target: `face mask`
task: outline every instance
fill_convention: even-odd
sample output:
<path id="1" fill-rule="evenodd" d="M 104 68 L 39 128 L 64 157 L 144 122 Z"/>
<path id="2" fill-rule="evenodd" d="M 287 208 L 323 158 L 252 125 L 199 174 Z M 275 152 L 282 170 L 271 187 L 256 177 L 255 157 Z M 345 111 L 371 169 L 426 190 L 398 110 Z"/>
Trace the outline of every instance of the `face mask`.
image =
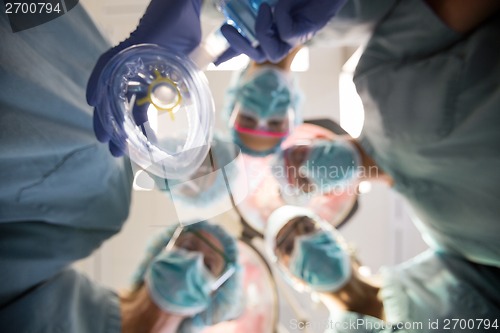
<path id="1" fill-rule="evenodd" d="M 107 123 L 113 131 L 112 140 L 120 146 L 127 142 L 126 152 L 135 163 L 158 177 L 170 179 L 185 178 L 199 167 L 205 158 L 213 132 L 215 116 L 212 96 L 205 75 L 187 59 L 183 59 L 171 51 L 156 45 L 135 45 L 124 50 L 111 59 L 101 73 L 98 89 L 102 95 L 96 108 L 108 110 L 100 121 Z M 170 144 L 171 140 L 179 141 L 176 146 Z"/>
<path id="2" fill-rule="evenodd" d="M 151 265 L 146 277 L 146 281 L 149 287 L 150 293 L 154 301 L 162 310 L 173 313 L 183 315 L 192 316 L 202 311 L 207 308 L 210 302 L 213 288 L 217 280 L 208 270 L 203 263 L 203 255 L 198 252 L 192 252 L 182 249 L 174 248 L 159 255 Z"/>
<path id="3" fill-rule="evenodd" d="M 319 292 L 331 291 L 335 291 L 341 288 L 351 277 L 351 271 L 350 258 L 330 234 L 325 231 L 320 231 L 315 233 L 299 236 L 295 238 L 294 250 L 290 259 L 290 272 L 296 277 L 302 280 L 312 289 Z"/>
<path id="4" fill-rule="evenodd" d="M 348 141 L 325 141 L 314 143 L 311 148 L 306 161 L 303 165 L 301 170 L 306 177 L 313 183 L 316 190 L 321 192 L 330 191 L 337 187 L 346 187 L 357 175 L 357 169 L 360 162 L 359 154 L 354 146 Z"/>

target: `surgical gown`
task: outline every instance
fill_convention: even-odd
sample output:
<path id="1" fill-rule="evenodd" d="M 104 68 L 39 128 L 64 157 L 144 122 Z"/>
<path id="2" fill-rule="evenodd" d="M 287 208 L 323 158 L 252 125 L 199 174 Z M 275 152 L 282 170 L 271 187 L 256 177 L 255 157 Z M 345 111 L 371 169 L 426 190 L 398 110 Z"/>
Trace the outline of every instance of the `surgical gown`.
<path id="1" fill-rule="evenodd" d="M 17 33 L 12 32 L 4 10 L 0 15 L 0 251 L 0 331 L 8 332 L 120 332 L 119 299 L 116 294 L 91 282 L 84 276 L 68 267 L 75 261 L 89 255 L 107 239 L 119 231 L 128 214 L 132 180 L 130 164 L 126 158 L 113 158 L 105 145 L 98 143 L 92 130 L 92 110 L 85 101 L 86 84 L 96 60 L 109 46 L 82 7 L 78 6 L 59 18 L 37 27 Z"/>
<path id="2" fill-rule="evenodd" d="M 471 332 L 490 331 L 484 326 L 478 326 L 481 319 L 500 319 L 500 191 L 500 28 L 499 12 L 467 35 L 460 35 L 445 25 L 423 1 L 417 0 L 394 1 L 374 25 L 374 30 L 355 71 L 354 80 L 365 109 L 365 121 L 361 139 L 362 145 L 382 169 L 393 177 L 396 190 L 403 194 L 414 210 L 416 223 L 430 247 L 430 251 L 393 269 L 383 272 L 384 281 L 381 293 L 387 318 L 390 322 L 423 323 L 422 328 L 401 326 L 393 331 L 412 332 L 466 331 Z M 332 330 L 338 332 L 392 332 L 394 328 L 384 328 L 383 322 L 375 318 L 354 313 L 343 313 L 331 320 Z M 362 13 L 363 1 L 351 1 L 339 16 L 348 19 L 350 14 Z M 444 327 L 446 319 L 465 319 L 473 328 L 448 330 Z M 434 330 L 427 325 L 429 320 L 439 322 L 439 328 Z M 358 321 L 362 323 L 372 323 L 363 327 L 348 324 Z"/>
<path id="3" fill-rule="evenodd" d="M 471 261 L 487 265 L 500 266 L 500 111 L 500 17 L 498 13 L 468 35 L 460 35 L 446 26 L 422 0 L 399 1 L 376 26 L 356 69 L 354 80 L 365 109 L 365 120 L 361 141 L 364 147 L 382 169 L 393 177 L 396 190 L 403 194 L 413 209 L 425 240 L 434 250 L 461 256 Z"/>

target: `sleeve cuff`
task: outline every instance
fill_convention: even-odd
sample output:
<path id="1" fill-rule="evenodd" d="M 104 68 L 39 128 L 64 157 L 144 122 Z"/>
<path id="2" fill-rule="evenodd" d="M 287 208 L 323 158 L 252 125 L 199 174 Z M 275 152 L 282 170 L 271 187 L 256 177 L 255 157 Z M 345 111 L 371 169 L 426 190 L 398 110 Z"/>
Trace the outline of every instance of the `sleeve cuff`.
<path id="1" fill-rule="evenodd" d="M 107 324 L 105 330 L 106 333 L 114 333 L 121 332 L 121 320 L 120 301 L 118 295 L 110 291 L 110 294 L 107 298 L 108 303 L 109 303 L 107 307 L 108 309 Z"/>

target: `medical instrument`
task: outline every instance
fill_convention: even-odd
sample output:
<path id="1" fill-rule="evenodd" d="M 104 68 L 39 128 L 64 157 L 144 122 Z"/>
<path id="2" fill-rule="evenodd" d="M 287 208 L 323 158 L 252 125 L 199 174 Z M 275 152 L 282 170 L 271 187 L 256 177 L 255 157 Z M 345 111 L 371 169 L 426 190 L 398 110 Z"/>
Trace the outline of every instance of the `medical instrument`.
<path id="1" fill-rule="evenodd" d="M 110 110 L 110 114 L 100 114 L 102 123 L 111 123 L 113 129 L 112 140 L 119 142 L 126 140 L 128 144 L 128 154 L 133 161 L 156 176 L 167 179 L 177 179 L 187 177 L 198 169 L 208 153 L 214 120 L 214 106 L 210 90 L 205 76 L 188 57 L 177 54 L 162 47 L 150 44 L 140 44 L 125 49 L 112 58 L 103 70 L 100 80 L 104 90 L 103 94 L 110 96 L 102 101 Z"/>

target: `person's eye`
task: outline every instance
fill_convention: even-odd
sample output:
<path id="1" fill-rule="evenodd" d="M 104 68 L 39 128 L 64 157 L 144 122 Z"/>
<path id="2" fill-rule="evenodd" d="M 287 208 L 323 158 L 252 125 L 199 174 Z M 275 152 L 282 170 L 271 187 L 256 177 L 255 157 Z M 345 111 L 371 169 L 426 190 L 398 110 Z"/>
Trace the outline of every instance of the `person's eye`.
<path id="1" fill-rule="evenodd" d="M 204 264 L 207 269 L 211 272 L 213 272 L 214 266 L 214 264 L 207 258 L 204 259 Z"/>
<path id="2" fill-rule="evenodd" d="M 241 126 L 247 128 L 254 128 L 257 126 L 257 122 L 253 117 L 242 115 L 240 115 L 239 120 L 240 127 Z"/>
<path id="3" fill-rule="evenodd" d="M 281 120 L 271 120 L 267 122 L 269 127 L 272 131 L 282 131 L 283 125 L 283 121 Z"/>
<path id="4" fill-rule="evenodd" d="M 294 246 L 294 242 L 292 241 L 287 241 L 284 247 L 284 252 L 287 254 L 291 254 L 293 252 Z"/>

